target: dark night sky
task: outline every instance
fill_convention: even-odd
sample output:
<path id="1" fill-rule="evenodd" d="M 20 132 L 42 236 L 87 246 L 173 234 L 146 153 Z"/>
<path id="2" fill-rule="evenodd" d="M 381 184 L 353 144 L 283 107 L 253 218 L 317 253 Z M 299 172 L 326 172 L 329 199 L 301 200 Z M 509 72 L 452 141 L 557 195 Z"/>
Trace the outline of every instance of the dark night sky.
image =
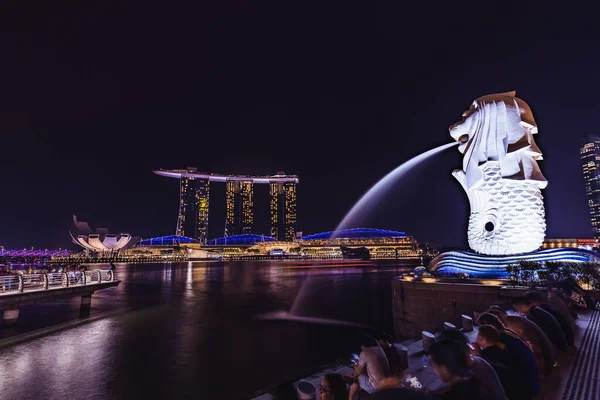
<path id="1" fill-rule="evenodd" d="M 544 192 L 548 223 L 547 237 L 587 237 L 591 235 L 579 157 L 580 137 L 596 131 L 600 123 L 598 25 L 594 9 L 535 9 L 522 2 L 517 9 L 506 2 L 486 2 L 486 8 L 447 1 L 441 8 L 428 2 L 355 7 L 351 5 L 278 2 L 198 2 L 193 7 L 170 2 L 132 4 L 123 2 L 21 3 L 3 10 L 0 19 L 0 74 L 4 113 L 0 113 L 2 190 L 0 198 L 0 244 L 10 247 L 66 247 L 72 213 L 97 226 L 147 237 L 174 233 L 177 210 L 178 182 L 152 174 L 152 169 L 194 166 L 203 171 L 258 174 L 282 171 L 299 175 L 299 227 L 305 234 L 333 229 L 361 194 L 391 169 L 423 151 L 451 140 L 447 130 L 477 96 L 512 89 L 532 107 L 540 132 L 536 139 L 546 158 L 540 163 L 550 185 Z M 424 240 L 450 246 L 466 247 L 467 198 L 449 173 L 460 166 L 461 158 L 455 147 L 418 168 L 383 200 L 364 226 L 402 230 Z M 213 237 L 223 230 L 223 185 L 212 186 L 210 232 Z M 256 231 L 266 231 L 266 207 L 265 216 Z"/>

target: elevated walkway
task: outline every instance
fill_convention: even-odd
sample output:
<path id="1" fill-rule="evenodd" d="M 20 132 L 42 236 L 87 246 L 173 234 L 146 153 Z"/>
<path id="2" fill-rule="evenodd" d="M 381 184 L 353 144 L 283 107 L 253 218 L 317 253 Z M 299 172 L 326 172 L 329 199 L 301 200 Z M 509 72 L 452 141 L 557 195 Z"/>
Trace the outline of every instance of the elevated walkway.
<path id="1" fill-rule="evenodd" d="M 115 279 L 113 270 L 87 270 L 89 271 L 53 273 L 23 274 L 0 276 L 0 306 L 3 310 L 3 324 L 8 325 L 16 323 L 18 319 L 20 305 L 54 300 L 60 298 L 81 296 L 81 305 L 80 310 L 82 314 L 88 314 L 91 306 L 91 296 L 95 291 L 117 286 L 121 282 Z"/>

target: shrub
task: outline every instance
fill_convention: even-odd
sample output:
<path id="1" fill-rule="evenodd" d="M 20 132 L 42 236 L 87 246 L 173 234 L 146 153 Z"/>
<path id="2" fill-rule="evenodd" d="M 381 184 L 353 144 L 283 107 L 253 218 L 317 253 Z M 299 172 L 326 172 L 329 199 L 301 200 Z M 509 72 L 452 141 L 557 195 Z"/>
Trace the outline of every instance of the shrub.
<path id="1" fill-rule="evenodd" d="M 563 262 L 555 261 L 543 263 L 528 261 L 521 261 L 516 264 L 513 264 L 506 267 L 510 285 L 514 286 L 535 287 L 543 286 L 548 287 L 552 286 L 559 281 L 568 277 L 572 277 L 581 283 L 584 289 L 593 290 L 600 290 L 600 263 L 588 262 Z"/>

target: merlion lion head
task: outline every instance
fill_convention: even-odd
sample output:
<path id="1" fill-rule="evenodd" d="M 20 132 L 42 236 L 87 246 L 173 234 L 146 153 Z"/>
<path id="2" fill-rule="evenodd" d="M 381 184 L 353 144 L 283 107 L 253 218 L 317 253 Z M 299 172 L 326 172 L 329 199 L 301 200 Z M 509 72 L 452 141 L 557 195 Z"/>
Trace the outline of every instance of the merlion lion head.
<path id="1" fill-rule="evenodd" d="M 538 132 L 537 127 L 530 108 L 524 101 L 516 97 L 516 91 L 503 93 L 487 95 L 475 100 L 467 111 L 463 112 L 463 119 L 450 127 L 450 134 L 456 141 L 460 142 L 459 151 L 464 154 L 463 165 L 467 186 L 470 187 L 478 183 L 482 177 L 480 166 L 489 161 L 497 161 L 501 163 L 502 177 L 510 179 L 538 181 L 541 188 L 545 187 L 547 183 L 535 161 L 542 159 L 542 153 L 535 143 L 532 135 Z"/>
<path id="2" fill-rule="evenodd" d="M 532 136 L 539 131 L 530 108 L 524 101 L 516 97 L 516 91 L 484 96 L 476 99 L 463 114 L 462 120 L 450 126 L 450 135 L 459 143 L 458 150 L 464 154 L 462 168 L 455 170 L 453 174 L 463 187 L 469 199 L 471 210 L 468 235 L 471 248 L 485 254 L 518 254 L 536 250 L 542 244 L 545 230 L 544 209 L 540 190 L 548 184 L 537 163 L 543 157 Z"/>

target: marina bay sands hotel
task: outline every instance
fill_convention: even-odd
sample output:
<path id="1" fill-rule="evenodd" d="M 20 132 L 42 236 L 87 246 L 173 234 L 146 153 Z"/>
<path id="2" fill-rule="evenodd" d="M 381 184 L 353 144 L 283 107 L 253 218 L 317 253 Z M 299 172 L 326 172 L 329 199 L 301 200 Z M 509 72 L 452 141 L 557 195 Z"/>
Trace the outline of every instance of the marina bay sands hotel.
<path id="1" fill-rule="evenodd" d="M 296 230 L 296 186 L 299 181 L 298 176 L 281 173 L 271 176 L 237 176 L 213 174 L 198 172 L 196 168 L 188 168 L 184 170 L 154 170 L 155 174 L 180 180 L 180 193 L 179 212 L 176 230 L 176 235 L 196 238 L 202 243 L 206 244 L 209 212 L 210 182 L 225 182 L 226 196 L 226 236 L 251 233 L 254 222 L 254 184 L 269 184 L 270 206 L 271 236 L 282 241 L 293 241 Z"/>

